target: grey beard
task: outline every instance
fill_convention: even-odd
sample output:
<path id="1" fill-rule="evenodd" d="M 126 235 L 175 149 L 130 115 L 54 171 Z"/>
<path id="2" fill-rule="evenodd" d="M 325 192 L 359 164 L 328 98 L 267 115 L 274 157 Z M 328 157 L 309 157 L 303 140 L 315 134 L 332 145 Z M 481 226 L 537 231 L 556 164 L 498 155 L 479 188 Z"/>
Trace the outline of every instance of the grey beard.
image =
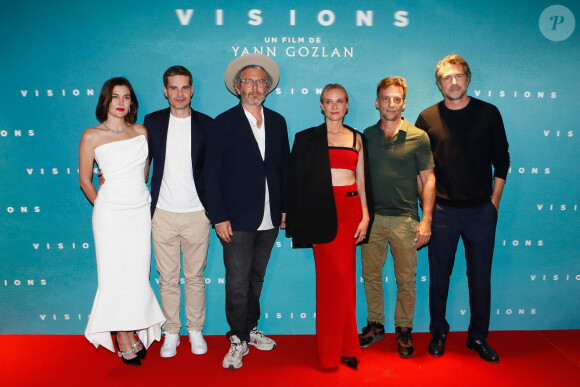
<path id="1" fill-rule="evenodd" d="M 265 98 L 264 98 L 259 101 L 255 101 L 247 99 L 243 99 L 243 102 L 247 104 L 247 105 L 254 106 L 260 106 L 264 102 Z"/>

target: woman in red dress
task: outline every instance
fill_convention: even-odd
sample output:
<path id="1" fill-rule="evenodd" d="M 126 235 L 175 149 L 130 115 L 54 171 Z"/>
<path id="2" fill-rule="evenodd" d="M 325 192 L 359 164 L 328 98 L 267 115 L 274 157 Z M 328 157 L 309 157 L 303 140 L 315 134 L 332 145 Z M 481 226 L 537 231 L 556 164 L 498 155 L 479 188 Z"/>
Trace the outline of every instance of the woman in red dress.
<path id="1" fill-rule="evenodd" d="M 371 191 L 366 187 L 363 136 L 358 132 L 342 123 L 348 111 L 348 94 L 342 85 L 329 84 L 322 91 L 320 101 L 321 110 L 325 117 L 325 124 L 296 133 L 290 162 L 287 219 L 287 236 L 292 237 L 294 247 L 313 247 L 316 271 L 316 330 L 320 368 L 327 369 L 338 367 L 341 362 L 351 368 L 357 369 L 360 350 L 357 333 L 355 305 L 356 301 L 355 281 L 356 257 L 356 245 L 365 239 L 370 221 L 366 194 Z"/>

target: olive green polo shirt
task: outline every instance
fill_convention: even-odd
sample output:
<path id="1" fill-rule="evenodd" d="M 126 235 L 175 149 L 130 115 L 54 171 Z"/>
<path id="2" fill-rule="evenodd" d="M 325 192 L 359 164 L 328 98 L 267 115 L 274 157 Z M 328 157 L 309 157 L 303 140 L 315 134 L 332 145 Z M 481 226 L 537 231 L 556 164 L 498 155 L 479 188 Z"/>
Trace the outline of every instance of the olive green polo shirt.
<path id="1" fill-rule="evenodd" d="M 402 216 L 410 216 L 419 221 L 418 208 L 417 176 L 419 172 L 434 167 L 429 138 L 426 132 L 417 128 L 404 119 L 397 134 L 386 142 L 384 132 L 380 127 L 380 121 L 364 131 L 367 142 L 367 150 L 374 200 L 374 213 L 379 215 Z"/>

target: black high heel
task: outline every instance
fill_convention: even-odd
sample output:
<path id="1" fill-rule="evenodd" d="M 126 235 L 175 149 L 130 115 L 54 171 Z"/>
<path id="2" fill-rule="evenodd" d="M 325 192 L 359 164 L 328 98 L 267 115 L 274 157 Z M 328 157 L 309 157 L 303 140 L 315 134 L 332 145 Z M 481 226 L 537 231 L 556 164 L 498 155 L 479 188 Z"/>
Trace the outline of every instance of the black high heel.
<path id="1" fill-rule="evenodd" d="M 119 349 L 118 355 L 122 360 L 124 364 L 135 366 L 141 366 L 140 356 L 136 352 L 136 356 L 135 358 L 127 359 L 123 356 L 131 353 L 135 353 L 135 348 L 132 346 L 131 350 L 122 352 L 118 343 L 117 337 L 115 335 L 115 342 L 117 346 Z"/>
<path id="2" fill-rule="evenodd" d="M 341 362 L 348 367 L 354 370 L 358 370 L 358 366 L 359 362 L 357 358 L 355 357 L 341 357 Z"/>
<path id="3" fill-rule="evenodd" d="M 136 343 L 132 345 L 131 346 L 133 350 L 139 345 L 141 344 L 142 345 L 142 349 L 136 352 L 137 357 L 142 360 L 145 359 L 145 358 L 147 354 L 147 350 L 144 345 L 140 339 L 138 339 Z"/>

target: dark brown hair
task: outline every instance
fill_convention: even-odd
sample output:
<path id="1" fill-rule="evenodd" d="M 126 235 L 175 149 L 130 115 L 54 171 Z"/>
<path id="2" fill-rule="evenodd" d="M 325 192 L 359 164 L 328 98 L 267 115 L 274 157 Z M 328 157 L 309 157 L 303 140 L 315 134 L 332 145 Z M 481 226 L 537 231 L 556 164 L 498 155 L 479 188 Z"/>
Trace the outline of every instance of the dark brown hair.
<path id="1" fill-rule="evenodd" d="M 188 76 L 189 78 L 189 85 L 192 86 L 192 75 L 190 71 L 186 68 L 182 66 L 178 65 L 175 65 L 167 69 L 163 75 L 163 80 L 164 86 L 168 86 L 168 79 L 169 77 L 179 75 L 184 76 Z"/>
<path id="2" fill-rule="evenodd" d="M 130 83 L 126 78 L 120 77 L 112 78 L 106 81 L 102 87 L 98 102 L 96 109 L 96 117 L 99 122 L 104 122 L 107 118 L 109 106 L 112 99 L 112 94 L 114 87 L 120 85 L 128 87 L 130 92 L 131 101 L 128 114 L 124 117 L 125 121 L 131 124 L 135 123 L 137 119 L 137 115 L 139 104 L 133 89 Z"/>

